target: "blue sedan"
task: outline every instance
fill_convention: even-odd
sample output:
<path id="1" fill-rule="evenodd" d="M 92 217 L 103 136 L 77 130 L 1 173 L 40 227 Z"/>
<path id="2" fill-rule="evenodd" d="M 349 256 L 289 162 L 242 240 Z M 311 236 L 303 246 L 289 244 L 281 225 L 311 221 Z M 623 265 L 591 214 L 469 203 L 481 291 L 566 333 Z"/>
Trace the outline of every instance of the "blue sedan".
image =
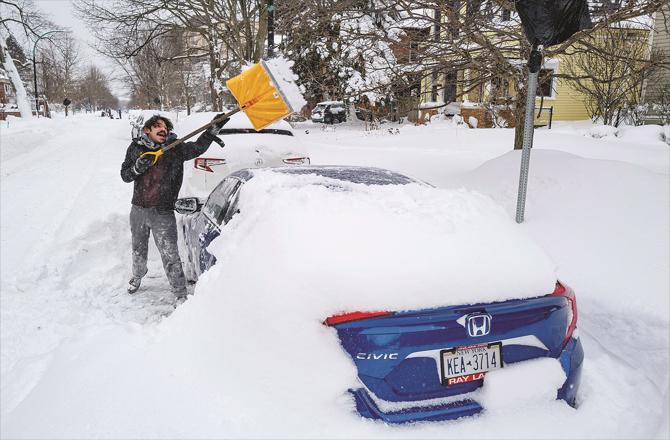
<path id="1" fill-rule="evenodd" d="M 577 308 L 574 291 L 558 282 L 553 292 L 535 297 L 487 303 L 452 305 L 429 309 L 405 311 L 348 312 L 324 318 L 324 324 L 336 331 L 344 351 L 356 365 L 361 386 L 348 390 L 354 396 L 357 412 L 364 417 L 394 423 L 443 420 L 472 415 L 482 411 L 480 404 L 472 397 L 474 392 L 483 386 L 486 374 L 513 364 L 541 358 L 553 358 L 559 362 L 566 379 L 555 395 L 575 407 L 584 355 L 576 330 Z M 215 257 L 206 248 L 238 211 L 238 199 L 246 183 L 258 173 L 273 172 L 296 176 L 307 174 L 323 177 L 323 186 L 334 187 L 338 181 L 378 185 L 403 185 L 420 182 L 395 172 L 374 168 L 348 167 L 309 167 L 245 169 L 231 174 L 219 183 L 204 204 L 196 198 L 179 199 L 174 208 L 183 215 L 179 220 L 183 242 L 182 250 L 186 275 L 194 280 L 216 262 Z M 397 405 L 384 405 L 379 402 L 390 402 Z"/>

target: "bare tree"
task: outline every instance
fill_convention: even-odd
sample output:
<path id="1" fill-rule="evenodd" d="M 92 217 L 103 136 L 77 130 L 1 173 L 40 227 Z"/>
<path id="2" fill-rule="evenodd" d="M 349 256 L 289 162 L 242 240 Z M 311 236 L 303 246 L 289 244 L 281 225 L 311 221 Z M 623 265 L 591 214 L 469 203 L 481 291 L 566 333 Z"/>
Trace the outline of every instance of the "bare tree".
<path id="1" fill-rule="evenodd" d="M 467 96 L 469 100 L 483 102 L 488 99 L 497 105 L 499 101 L 507 101 L 511 104 L 516 124 L 515 148 L 521 148 L 522 142 L 524 109 L 528 73 L 525 64 L 531 49 L 524 34 L 512 0 L 363 0 L 349 3 L 350 11 L 359 11 L 376 19 L 374 28 L 349 29 L 345 39 L 336 39 L 339 44 L 353 44 L 364 49 L 359 53 L 370 54 L 377 48 L 377 57 L 363 56 L 364 60 L 383 60 L 383 62 L 366 62 L 352 68 L 360 72 L 364 69 L 366 77 L 376 77 L 384 80 L 368 83 L 360 91 L 376 92 L 379 97 L 393 92 L 387 84 L 402 84 L 404 80 L 422 81 L 429 86 L 423 88 L 425 101 L 438 101 L 440 90 L 446 97 L 448 89 L 451 93 L 448 99 Z M 651 14 L 659 9 L 668 0 L 639 0 L 631 1 L 602 2 L 593 11 L 594 25 L 592 29 L 578 32 L 563 43 L 544 49 L 545 58 L 551 59 L 569 53 L 576 44 L 589 53 L 603 52 L 602 46 L 596 43 L 596 35 L 609 28 L 612 24 Z M 383 46 L 380 52 L 380 42 L 386 43 L 395 56 L 395 60 Z M 344 15 L 340 13 L 332 17 L 340 21 Z"/>
<path id="2" fill-rule="evenodd" d="M 194 44 L 186 48 L 182 54 L 176 55 L 181 59 L 208 60 L 210 72 L 209 85 L 213 108 L 219 111 L 222 103 L 222 81 L 233 73 L 237 73 L 244 62 L 257 62 L 263 54 L 267 23 L 267 14 L 265 0 L 120 0 L 111 4 L 105 4 L 90 0 L 79 0 L 75 3 L 81 15 L 89 24 L 101 43 L 98 49 L 103 53 L 117 59 L 121 58 L 128 59 L 135 57 L 154 40 L 175 31 L 191 33 L 198 38 L 191 39 Z"/>
<path id="3" fill-rule="evenodd" d="M 657 69 L 668 62 L 667 56 L 658 52 L 650 53 L 647 34 L 642 30 L 625 24 L 621 26 L 602 29 L 599 33 L 588 37 L 589 47 L 599 47 L 597 51 L 585 49 L 582 44 L 577 44 L 566 52 L 571 55 L 565 59 L 565 71 L 563 75 L 574 89 L 587 96 L 586 106 L 592 118 L 600 120 L 605 124 L 612 125 L 617 124 L 617 114 L 625 107 L 634 107 L 639 104 L 643 82 Z"/>
<path id="4" fill-rule="evenodd" d="M 41 89 L 50 102 L 61 102 L 67 97 L 71 97 L 76 87 L 77 73 L 80 61 L 78 47 L 71 33 L 64 33 L 58 38 L 50 42 L 40 49 L 37 57 L 40 61 L 40 77 Z"/>
<path id="5" fill-rule="evenodd" d="M 87 111 L 94 112 L 102 108 L 116 108 L 118 105 L 118 99 L 114 97 L 110 90 L 108 78 L 101 70 L 91 65 L 79 81 L 75 98 L 79 108 L 83 108 Z"/>

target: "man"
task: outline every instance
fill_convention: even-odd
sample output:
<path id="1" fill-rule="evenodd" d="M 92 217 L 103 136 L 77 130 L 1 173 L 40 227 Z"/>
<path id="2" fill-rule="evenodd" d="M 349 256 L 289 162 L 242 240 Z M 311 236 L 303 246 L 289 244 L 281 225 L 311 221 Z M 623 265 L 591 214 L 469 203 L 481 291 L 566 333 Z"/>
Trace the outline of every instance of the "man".
<path id="1" fill-rule="evenodd" d="M 176 135 L 171 132 L 173 125 L 169 119 L 159 115 L 155 115 L 146 121 L 143 127 L 143 135 L 139 138 L 135 138 L 128 148 L 121 170 L 121 176 L 124 182 L 134 181 L 134 188 L 130 218 L 132 241 L 132 277 L 129 282 L 128 293 L 133 294 L 139 289 L 142 278 L 147 272 L 148 239 L 151 232 L 162 259 L 163 266 L 173 292 L 178 299 L 185 298 L 187 294 L 185 278 L 177 248 L 177 232 L 175 216 L 173 210 L 183 179 L 183 163 L 201 155 L 208 149 L 220 129 L 230 119 L 226 119 L 208 129 L 194 142 L 187 142 L 165 152 L 154 165 L 152 155 L 141 157 L 144 152 L 155 151 L 177 139 Z M 219 114 L 215 119 L 223 115 Z"/>

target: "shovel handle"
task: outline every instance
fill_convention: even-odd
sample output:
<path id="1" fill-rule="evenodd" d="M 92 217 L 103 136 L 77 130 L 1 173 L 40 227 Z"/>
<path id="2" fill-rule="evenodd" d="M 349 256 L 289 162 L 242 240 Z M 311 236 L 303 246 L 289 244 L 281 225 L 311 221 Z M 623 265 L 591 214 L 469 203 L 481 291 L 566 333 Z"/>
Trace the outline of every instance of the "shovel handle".
<path id="1" fill-rule="evenodd" d="M 237 113 L 243 109 L 240 107 L 238 107 L 233 110 L 227 113 L 220 117 L 215 119 L 191 132 L 179 139 L 178 139 L 164 147 L 160 151 L 164 152 L 169 150 L 184 142 L 186 140 L 197 134 L 218 123 L 223 121 L 231 116 L 236 113 Z"/>

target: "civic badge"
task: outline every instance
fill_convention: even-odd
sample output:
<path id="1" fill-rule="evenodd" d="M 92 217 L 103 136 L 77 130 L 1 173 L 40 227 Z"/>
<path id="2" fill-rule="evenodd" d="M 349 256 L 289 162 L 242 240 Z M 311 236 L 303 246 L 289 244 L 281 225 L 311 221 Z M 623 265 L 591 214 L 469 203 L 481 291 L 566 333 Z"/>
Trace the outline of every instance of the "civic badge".
<path id="1" fill-rule="evenodd" d="M 470 337 L 475 337 L 484 336 L 489 334 L 491 329 L 491 315 L 487 313 L 473 313 L 466 316 L 466 325 L 465 325 L 467 332 Z"/>

